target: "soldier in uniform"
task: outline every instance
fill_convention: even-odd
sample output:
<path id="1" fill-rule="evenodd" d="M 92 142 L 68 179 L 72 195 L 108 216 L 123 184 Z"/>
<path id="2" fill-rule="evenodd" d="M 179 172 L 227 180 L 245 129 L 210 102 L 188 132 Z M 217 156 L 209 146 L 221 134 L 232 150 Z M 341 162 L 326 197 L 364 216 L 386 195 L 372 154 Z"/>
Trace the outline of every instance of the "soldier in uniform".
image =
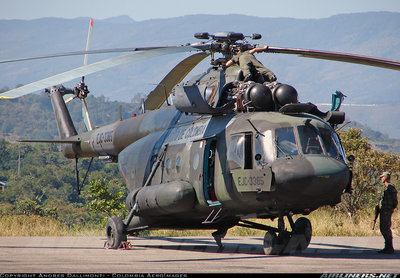
<path id="1" fill-rule="evenodd" d="M 254 53 L 263 51 L 269 48 L 267 46 L 263 46 L 265 47 L 249 49 L 251 50 L 242 49 L 230 60 L 226 64 L 226 68 L 234 64 L 238 64 L 243 72 L 244 78 L 244 82 L 251 81 L 249 80 L 257 81 L 257 74 L 261 75 L 264 80 L 260 83 L 267 82 L 273 82 L 277 80 L 277 79 L 274 73 L 266 67 L 254 57 Z"/>
<path id="2" fill-rule="evenodd" d="M 398 203 L 397 192 L 396 188 L 391 184 L 390 180 L 391 176 L 389 172 L 383 172 L 380 178 L 385 187 L 385 189 L 383 193 L 383 197 L 381 202 L 381 206 L 379 210 L 380 220 L 380 230 L 383 236 L 385 241 L 385 245 L 384 249 L 377 252 L 379 253 L 390 254 L 394 254 L 393 242 L 393 238 L 391 228 L 391 218 L 394 210 L 397 206 Z"/>

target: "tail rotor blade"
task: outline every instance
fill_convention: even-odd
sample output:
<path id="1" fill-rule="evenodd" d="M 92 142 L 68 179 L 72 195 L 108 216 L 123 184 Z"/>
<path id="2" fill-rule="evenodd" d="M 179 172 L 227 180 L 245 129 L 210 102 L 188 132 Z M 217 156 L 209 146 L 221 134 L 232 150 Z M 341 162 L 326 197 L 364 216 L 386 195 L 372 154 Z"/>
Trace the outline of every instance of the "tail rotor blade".
<path id="1" fill-rule="evenodd" d="M 93 129 L 89 115 L 87 104 L 85 98 L 83 98 L 81 99 L 82 105 L 82 114 L 83 120 L 88 131 L 90 131 Z M 93 28 L 93 19 L 91 18 L 89 27 L 86 45 L 86 49 L 84 50 L 88 51 L 90 47 L 91 39 Z M 83 65 L 86 66 L 88 61 L 88 54 L 85 54 L 84 56 L 84 60 Z M 81 81 L 84 85 L 84 82 L 85 76 L 82 76 Z"/>
<path id="2" fill-rule="evenodd" d="M 90 47 L 92 34 L 93 30 L 93 19 L 91 19 L 89 27 L 87 40 L 86 45 L 86 49 L 84 50 L 88 51 Z M 88 57 L 88 55 L 87 52 L 84 56 L 84 60 L 83 65 L 87 65 Z"/>
<path id="3" fill-rule="evenodd" d="M 64 97 L 64 101 L 66 104 L 73 100 L 76 96 L 72 96 L 68 97 L 66 94 Z"/>
<path id="4" fill-rule="evenodd" d="M 85 99 L 82 99 L 82 116 L 86 127 L 88 131 L 91 131 L 93 129 L 92 126 L 88 111 L 87 103 L 86 103 Z"/>

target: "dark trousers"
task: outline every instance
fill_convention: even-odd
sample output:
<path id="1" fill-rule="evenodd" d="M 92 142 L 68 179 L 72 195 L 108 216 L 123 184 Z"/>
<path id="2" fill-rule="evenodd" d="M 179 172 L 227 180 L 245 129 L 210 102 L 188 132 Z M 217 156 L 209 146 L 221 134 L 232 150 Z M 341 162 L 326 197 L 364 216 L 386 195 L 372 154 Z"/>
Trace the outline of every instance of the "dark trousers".
<path id="1" fill-rule="evenodd" d="M 391 228 L 391 219 L 393 211 L 394 210 L 388 210 L 382 209 L 380 212 L 380 230 L 382 235 L 383 235 L 385 242 L 385 246 L 392 247 L 392 240 L 393 238 Z"/>

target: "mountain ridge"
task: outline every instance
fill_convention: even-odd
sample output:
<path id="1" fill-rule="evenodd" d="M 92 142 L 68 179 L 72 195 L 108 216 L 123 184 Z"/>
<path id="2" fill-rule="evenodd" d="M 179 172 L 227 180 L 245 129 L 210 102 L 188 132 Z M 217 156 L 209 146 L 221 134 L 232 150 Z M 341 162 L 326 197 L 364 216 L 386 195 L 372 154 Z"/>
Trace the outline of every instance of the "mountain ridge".
<path id="1" fill-rule="evenodd" d="M 390 12 L 368 12 L 352 14 L 341 14 L 319 19 L 273 18 L 233 14 L 227 15 L 196 15 L 139 21 L 124 16 L 107 19 L 95 20 L 92 41 L 92 49 L 169 45 L 178 45 L 196 41 L 192 35 L 197 32 L 207 32 L 234 31 L 246 34 L 261 33 L 264 37 L 259 41 L 250 41 L 256 43 L 277 46 L 344 52 L 391 59 L 400 59 L 400 13 Z M 355 108 L 343 108 L 349 117 L 391 136 L 400 138 L 400 124 L 395 119 L 399 118 L 397 106 L 400 102 L 400 80 L 398 72 L 378 68 L 276 54 L 257 54 L 257 58 L 261 61 L 277 75 L 280 82 L 289 84 L 295 87 L 299 93 L 299 99 L 303 102 L 329 102 L 332 93 L 338 89 L 347 95 L 346 103 L 365 104 L 383 104 L 384 108 L 376 108 L 365 111 Z M 89 18 L 64 19 L 56 18 L 43 18 L 32 20 L 0 20 L 0 60 L 5 59 L 81 50 L 85 48 Z M 124 66 L 87 76 L 86 80 L 90 90 L 99 96 L 103 95 L 113 100 L 129 101 L 138 93 L 145 94 L 151 91 L 170 69 L 178 63 L 185 55 L 173 55 Z M 12 88 L 20 84 L 25 84 L 82 65 L 83 56 L 51 60 L 0 65 L 0 87 L 5 86 Z M 193 73 L 199 73 L 207 69 L 209 61 L 204 61 Z M 89 63 L 111 56 L 95 55 L 89 58 Z M 76 82 L 71 82 L 65 86 L 74 86 Z"/>

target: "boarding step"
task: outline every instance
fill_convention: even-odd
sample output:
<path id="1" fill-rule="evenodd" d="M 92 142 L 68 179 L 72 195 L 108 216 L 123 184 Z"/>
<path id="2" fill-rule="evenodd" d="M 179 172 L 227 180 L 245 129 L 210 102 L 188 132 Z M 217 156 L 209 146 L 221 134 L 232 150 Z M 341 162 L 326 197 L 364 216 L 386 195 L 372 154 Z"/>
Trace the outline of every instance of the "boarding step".
<path id="1" fill-rule="evenodd" d="M 208 216 L 202 223 L 203 224 L 210 224 L 215 222 L 218 218 L 218 215 L 219 217 L 222 210 L 222 207 L 217 207 L 213 209 Z"/>

